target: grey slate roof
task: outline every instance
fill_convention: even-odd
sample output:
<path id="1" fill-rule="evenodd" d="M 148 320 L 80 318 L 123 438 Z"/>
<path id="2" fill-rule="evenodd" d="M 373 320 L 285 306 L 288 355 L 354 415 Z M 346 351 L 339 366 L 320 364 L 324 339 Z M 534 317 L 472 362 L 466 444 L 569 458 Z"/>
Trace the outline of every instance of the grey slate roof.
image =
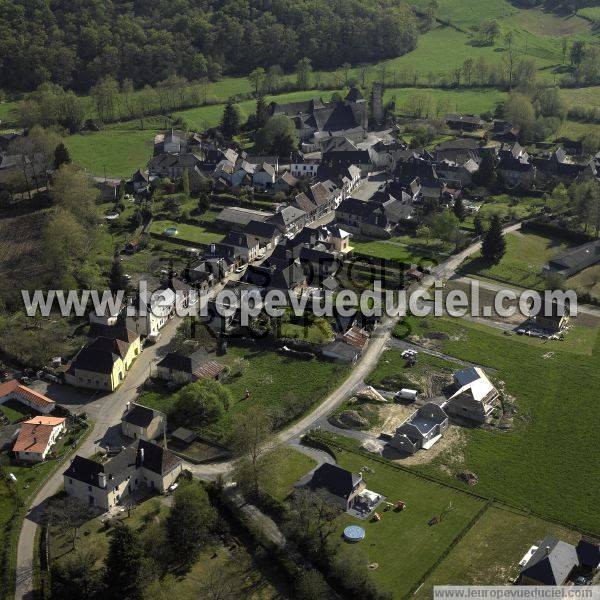
<path id="1" fill-rule="evenodd" d="M 335 465 L 325 463 L 314 472 L 311 481 L 311 487 L 316 488 L 323 488 L 335 495 L 347 499 L 361 481 L 362 477 Z"/>
<path id="2" fill-rule="evenodd" d="M 541 542 L 538 548 L 527 563 L 521 570 L 521 576 L 525 576 L 546 585 L 562 585 L 566 580 L 574 567 L 578 566 L 579 562 L 575 546 L 562 541 L 548 534 Z"/>
<path id="3" fill-rule="evenodd" d="M 132 408 L 122 417 L 122 421 L 143 428 L 147 428 L 155 417 L 161 414 L 157 411 L 139 404 L 133 404 Z"/>

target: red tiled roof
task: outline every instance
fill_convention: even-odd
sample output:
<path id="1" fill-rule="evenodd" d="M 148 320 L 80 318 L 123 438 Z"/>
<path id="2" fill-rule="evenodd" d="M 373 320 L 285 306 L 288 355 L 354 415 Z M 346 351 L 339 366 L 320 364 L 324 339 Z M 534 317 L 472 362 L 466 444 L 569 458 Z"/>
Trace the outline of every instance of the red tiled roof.
<path id="1" fill-rule="evenodd" d="M 13 379 L 0 384 L 0 397 L 4 397 L 15 391 L 19 385 L 18 381 Z"/>
<path id="2" fill-rule="evenodd" d="M 342 337 L 343 341 L 350 345 L 359 349 L 362 349 L 367 343 L 369 338 L 369 334 L 365 331 L 356 326 L 352 326 Z"/>
<path id="3" fill-rule="evenodd" d="M 45 409 L 50 406 L 54 406 L 55 402 L 42 394 L 31 389 L 21 384 L 15 380 L 11 380 L 0 384 L 0 398 L 13 393 L 17 400 L 26 401 L 40 408 Z"/>
<path id="4" fill-rule="evenodd" d="M 225 368 L 225 366 L 215 361 L 208 361 L 199 367 L 194 373 L 199 379 L 209 379 L 216 378 Z"/>
<path id="5" fill-rule="evenodd" d="M 13 447 L 13 452 L 29 452 L 42 453 L 46 450 L 51 435 L 55 428 L 65 422 L 65 418 L 47 417 L 36 417 L 23 423 L 16 441 Z"/>

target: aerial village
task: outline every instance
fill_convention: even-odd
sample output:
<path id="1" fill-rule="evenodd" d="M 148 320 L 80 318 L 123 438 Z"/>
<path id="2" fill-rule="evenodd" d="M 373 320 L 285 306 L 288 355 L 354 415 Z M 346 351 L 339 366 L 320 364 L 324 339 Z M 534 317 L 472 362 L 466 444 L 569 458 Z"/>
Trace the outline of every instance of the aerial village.
<path id="1" fill-rule="evenodd" d="M 600 242 L 567 211 L 573 196 L 590 194 L 600 180 L 600 154 L 587 154 L 579 141 L 526 144 L 518 126 L 494 115 L 442 114 L 433 125 L 425 118 L 390 120 L 380 84 L 368 94 L 354 86 L 336 98 L 264 104 L 265 118 L 284 153 L 259 154 L 226 131 L 227 113 L 221 127 L 194 132 L 176 125 L 148 137 L 153 147 L 146 166 L 125 179 L 97 176 L 92 179 L 103 211 L 100 227 L 117 233 L 119 244 L 111 269 L 111 289 L 126 289 L 128 302 L 118 311 L 98 315 L 91 309 L 77 324 L 77 345 L 72 351 L 24 369 L 5 361 L 0 388 L 2 470 L 11 494 L 24 494 L 31 485 L 47 494 L 50 508 L 42 521 L 46 571 L 62 585 L 69 586 L 68 564 L 59 556 L 100 544 L 123 522 L 141 530 L 139 542 L 164 575 L 172 567 L 153 546 L 158 538 L 180 549 L 181 567 L 214 563 L 231 578 L 254 577 L 253 584 L 266 586 L 263 561 L 271 563 L 291 581 L 315 575 L 328 597 L 395 598 L 426 595 L 457 571 L 465 582 L 525 585 L 585 585 L 599 581 L 600 547 L 585 495 L 568 509 L 542 486 L 545 447 L 564 435 L 577 444 L 564 420 L 586 420 L 587 410 L 568 400 L 577 364 L 597 379 L 594 341 L 600 312 L 589 293 L 575 318 L 555 304 L 543 315 L 504 318 L 490 311 L 467 317 L 318 317 L 308 312 L 301 318 L 288 309 L 278 320 L 262 314 L 242 326 L 238 312 L 225 316 L 214 310 L 216 293 L 281 290 L 287 297 L 370 289 L 377 279 L 390 291 L 427 289 L 440 281 L 446 295 L 478 280 L 486 307 L 499 284 L 517 289 L 565 284 L 600 264 Z M 2 137 L 0 177 L 22 168 L 22 160 L 7 151 L 15 135 Z M 208 304 L 208 317 L 181 318 L 176 308 L 195 302 Z M 540 240 L 556 235 L 557 252 L 536 262 Z M 48 465 L 56 466 L 60 492 L 44 483 Z M 573 472 L 597 469 L 575 452 Z M 259 548 L 263 557 L 257 567 L 244 548 Z M 26 539 L 32 530 L 28 520 L 14 535 Z M 546 387 L 562 378 L 565 396 Z M 31 560 L 19 541 L 19 567 Z M 33 160 L 26 168 L 30 177 L 41 176 Z M 236 555 L 245 566 L 231 574 Z M 553 433 L 544 443 L 538 429 Z M 560 232 L 573 228 L 567 242 Z"/>

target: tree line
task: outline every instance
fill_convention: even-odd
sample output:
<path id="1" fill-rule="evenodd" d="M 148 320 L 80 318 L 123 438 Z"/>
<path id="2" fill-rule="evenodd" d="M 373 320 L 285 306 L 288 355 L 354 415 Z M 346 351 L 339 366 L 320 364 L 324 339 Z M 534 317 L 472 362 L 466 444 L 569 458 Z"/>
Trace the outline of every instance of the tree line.
<path id="1" fill-rule="evenodd" d="M 0 6 L 0 87 L 13 91 L 32 91 L 42 83 L 51 82 L 79 92 L 87 92 L 104 77 L 113 76 L 120 82 L 130 78 L 136 88 L 155 84 L 175 74 L 191 80 L 206 78 L 217 81 L 223 73 L 244 74 L 258 66 L 267 67 L 278 63 L 284 70 L 293 68 L 300 57 L 305 56 L 319 69 L 332 69 L 344 63 L 372 62 L 401 55 L 416 47 L 419 22 L 412 9 L 393 0 L 326 0 L 322 2 L 269 0 L 259 3 L 240 3 L 233 0 L 181 0 L 176 3 L 165 0 L 154 1 L 96 0 L 77 2 L 70 0 L 5 0 Z"/>

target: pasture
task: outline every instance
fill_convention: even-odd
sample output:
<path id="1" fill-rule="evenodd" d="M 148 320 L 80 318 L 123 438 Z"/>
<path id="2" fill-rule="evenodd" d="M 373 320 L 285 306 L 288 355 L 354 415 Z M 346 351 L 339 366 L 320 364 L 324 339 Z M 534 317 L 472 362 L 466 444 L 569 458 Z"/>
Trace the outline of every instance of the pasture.
<path id="1" fill-rule="evenodd" d="M 479 276 L 524 288 L 543 289 L 542 268 L 552 257 L 568 248 L 570 243 L 531 233 L 514 232 L 506 235 L 507 248 L 506 253 L 498 264 L 489 266 L 478 254 L 464 263 L 460 270 L 464 274 Z"/>
<path id="2" fill-rule="evenodd" d="M 157 220 L 152 222 L 149 231 L 151 234 L 167 241 L 172 240 L 178 240 L 193 245 L 205 246 L 219 241 L 224 237 L 224 233 L 218 231 L 210 230 L 200 226 L 177 222 L 169 220 Z M 177 233 L 171 236 L 164 233 L 167 228 L 175 228 Z"/>
<path id="3" fill-rule="evenodd" d="M 153 150 L 153 140 L 156 130 L 137 130 L 130 128 L 122 128 L 117 125 L 112 125 L 99 132 L 85 132 L 69 136 L 64 140 L 73 162 L 85 168 L 91 175 L 113 177 L 129 177 L 139 168 L 143 168 L 151 157 Z"/>
<path id="4" fill-rule="evenodd" d="M 268 410 L 273 416 L 276 427 L 280 428 L 302 415 L 311 407 L 324 399 L 326 395 L 338 385 L 348 373 L 347 367 L 337 363 L 314 359 L 302 360 L 282 353 L 255 347 L 246 347 L 230 345 L 226 355 L 214 359 L 231 367 L 232 373 L 224 383 L 231 393 L 232 401 L 230 408 L 219 421 L 202 429 L 203 434 L 221 441 L 226 441 L 235 414 L 251 414 L 254 407 L 258 405 Z M 173 396 L 171 392 L 157 390 L 143 392 L 140 398 L 140 403 L 167 412 L 173 404 Z"/>
<path id="5" fill-rule="evenodd" d="M 577 532 L 554 523 L 497 505 L 491 505 L 476 524 L 440 563 L 416 594 L 416 598 L 424 600 L 432 597 L 433 586 L 453 584 L 470 585 L 509 585 L 519 573 L 518 562 L 529 548 L 549 533 L 566 542 L 576 544 L 580 537 Z"/>
<path id="6" fill-rule="evenodd" d="M 584 529 L 600 533 L 600 515 L 589 510 L 600 492 L 600 450 L 597 443 L 597 405 L 596 398 L 600 380 L 597 364 L 600 348 L 597 327 L 578 327 L 567 333 L 567 341 L 547 343 L 519 336 L 505 336 L 501 331 L 487 326 L 450 318 L 427 319 L 428 329 L 447 333 L 449 338 L 437 341 L 437 348 L 449 355 L 496 369 L 494 379 L 504 381 L 506 393 L 515 398 L 517 412 L 512 429 L 508 431 L 488 431 L 478 428 L 463 428 L 467 443 L 459 454 L 442 453 L 426 465 L 417 466 L 417 470 L 456 482 L 455 476 L 458 471 L 469 470 L 479 475 L 478 493 L 506 501 L 548 517 L 564 520 Z M 411 317 L 406 319 L 414 332 L 419 332 L 422 321 Z M 559 440 L 577 440 L 566 453 Z M 563 503 L 565 498 L 569 498 L 568 511 Z"/>

